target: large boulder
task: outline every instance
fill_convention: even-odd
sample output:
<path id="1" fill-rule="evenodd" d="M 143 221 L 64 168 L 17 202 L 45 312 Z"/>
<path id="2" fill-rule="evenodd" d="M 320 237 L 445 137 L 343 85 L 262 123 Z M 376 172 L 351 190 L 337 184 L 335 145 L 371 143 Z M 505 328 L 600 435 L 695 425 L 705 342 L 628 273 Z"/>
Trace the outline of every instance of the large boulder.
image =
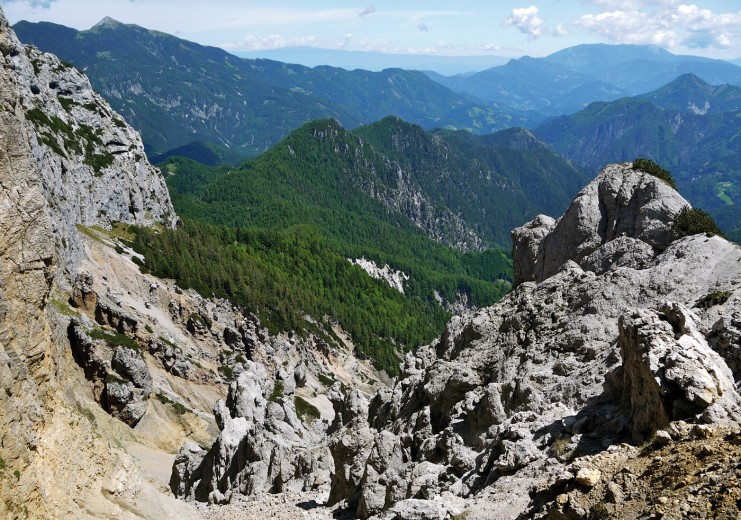
<path id="1" fill-rule="evenodd" d="M 668 426 L 671 421 L 681 419 L 707 423 L 736 422 L 741 418 L 741 399 L 734 389 L 733 374 L 719 354 L 712 350 L 697 329 L 695 319 L 687 309 L 677 304 L 665 304 L 656 311 L 638 310 L 626 314 L 619 319 L 619 343 L 623 360 L 623 403 L 629 411 L 632 433 L 638 442 L 654 434 L 657 430 Z"/>

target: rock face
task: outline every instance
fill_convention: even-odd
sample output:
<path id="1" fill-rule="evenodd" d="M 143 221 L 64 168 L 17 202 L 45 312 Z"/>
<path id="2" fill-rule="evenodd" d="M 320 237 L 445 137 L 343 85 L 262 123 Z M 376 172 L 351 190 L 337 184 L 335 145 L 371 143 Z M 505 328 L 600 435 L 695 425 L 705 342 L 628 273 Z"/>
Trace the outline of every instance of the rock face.
<path id="1" fill-rule="evenodd" d="M 516 266 L 515 285 L 529 280 L 539 282 L 556 273 L 567 260 L 572 260 L 583 268 L 600 274 L 606 270 L 624 265 L 630 267 L 640 267 L 651 260 L 656 252 L 662 252 L 672 242 L 671 225 L 674 216 L 688 203 L 669 185 L 648 174 L 634 170 L 629 163 L 607 166 L 598 177 L 578 194 L 562 218 L 557 222 L 545 216 L 539 216 L 530 223 L 512 232 L 513 248 L 513 261 Z"/>
<path id="2" fill-rule="evenodd" d="M 560 221 L 541 216 L 513 232 L 513 254 L 518 285 L 502 302 L 464 318 L 453 318 L 441 339 L 405 358 L 399 378 L 391 390 L 375 395 L 367 411 L 347 412 L 348 403 L 337 407 L 338 416 L 353 417 L 352 433 L 363 442 L 352 443 L 341 430 L 335 431 L 331 446 L 335 464 L 331 501 L 345 500 L 360 519 L 382 514 L 391 518 L 416 500 L 428 500 L 445 494 L 476 499 L 491 518 L 531 517 L 539 507 L 530 496 L 558 482 L 576 482 L 580 486 L 599 487 L 600 472 L 583 461 L 623 442 L 645 439 L 678 420 L 719 425 L 738 425 L 740 398 L 735 388 L 734 376 L 725 359 L 737 366 L 737 351 L 730 346 L 737 331 L 733 319 L 741 306 L 736 295 L 741 285 L 741 249 L 721 238 L 698 235 L 672 241 L 672 218 L 687 202 L 661 181 L 623 164 L 608 166 L 575 200 Z M 706 296 L 720 291 L 727 296 L 722 302 Z M 724 345 L 717 354 L 711 345 Z"/>
<path id="3" fill-rule="evenodd" d="M 24 137 L 30 147 L 30 159 L 38 176 L 55 238 L 54 246 L 62 268 L 61 274 L 72 277 L 81 257 L 81 247 L 75 225 L 110 227 L 113 221 L 146 225 L 161 222 L 171 227 L 177 221 L 163 178 L 147 161 L 139 134 L 114 112 L 105 100 L 93 90 L 87 77 L 80 71 L 62 62 L 56 56 L 21 45 L 0 13 L 5 74 L 11 75 L 15 83 L 12 90 L 17 109 L 23 112 Z"/>
<path id="4" fill-rule="evenodd" d="M 633 436 L 638 439 L 644 439 L 675 420 L 696 418 L 703 422 L 718 424 L 727 421 L 737 422 L 741 419 L 738 396 L 734 388 L 733 374 L 719 354 L 711 349 L 695 325 L 695 319 L 688 310 L 677 304 L 665 304 L 656 311 L 638 310 L 622 316 L 619 321 L 619 344 L 623 361 L 622 402 L 629 415 Z"/>
<path id="5" fill-rule="evenodd" d="M 348 259 L 351 263 L 360 267 L 372 277 L 383 281 L 393 288 L 404 294 L 404 283 L 409 279 L 409 275 L 401 271 L 391 268 L 387 263 L 380 267 L 372 260 L 362 257 L 359 259 Z"/>
<path id="6" fill-rule="evenodd" d="M 38 434 L 48 413 L 43 404 L 43 394 L 54 371 L 48 355 L 51 345 L 45 310 L 57 270 L 52 237 L 52 224 L 45 197 L 44 186 L 31 151 L 31 137 L 22 106 L 24 88 L 18 76 L 12 72 L 10 61 L 14 55 L 19 56 L 24 52 L 0 12 L 0 152 L 0 385 L 5 390 L 0 393 L 0 455 L 8 468 L 19 467 L 19 462 L 39 443 Z M 34 496 L 14 497 L 18 492 L 3 485 L 0 491 L 0 511 L 24 501 L 33 504 Z"/>
<path id="7" fill-rule="evenodd" d="M 64 334 L 49 317 L 49 301 L 56 288 L 71 286 L 83 253 L 76 225 L 109 227 L 114 221 L 142 224 L 160 222 L 171 227 L 176 219 L 161 174 L 146 161 L 139 135 L 119 118 L 102 98 L 94 92 L 85 76 L 52 56 L 21 45 L 0 10 L 0 386 L 0 456 L 9 475 L 13 469 L 23 474 L 23 485 L 0 485 L 0 512 L 27 509 L 44 518 L 47 505 L 39 493 L 39 481 L 50 477 L 27 469 L 36 464 L 45 425 L 52 422 L 57 411 L 55 405 L 66 383 L 57 366 L 67 347 Z M 82 281 L 77 296 L 82 306 L 96 305 Z"/>
<path id="8" fill-rule="evenodd" d="M 91 381 L 95 398 L 107 412 L 131 426 L 135 426 L 147 410 L 147 401 L 152 391 L 152 377 L 143 356 L 142 350 L 133 342 L 124 345 L 116 344 L 114 333 L 95 328 L 83 319 L 75 318 L 69 325 L 68 334 L 75 359 L 84 370 L 87 379 Z"/>

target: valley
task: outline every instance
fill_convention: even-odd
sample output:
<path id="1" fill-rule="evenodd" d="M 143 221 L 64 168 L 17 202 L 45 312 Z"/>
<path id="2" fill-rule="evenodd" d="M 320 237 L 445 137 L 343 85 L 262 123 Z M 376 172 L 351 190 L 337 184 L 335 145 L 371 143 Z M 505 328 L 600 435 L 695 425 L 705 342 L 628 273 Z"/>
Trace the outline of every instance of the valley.
<path id="1" fill-rule="evenodd" d="M 325 66 L 309 67 L 237 55 L 107 17 L 87 31 L 47 22 L 9 24 L 0 9 L 0 387 L 0 515 L 8 518 L 153 519 L 354 518 L 369 519 L 736 518 L 741 501 L 737 457 L 741 443 L 741 248 L 731 240 L 739 237 L 737 138 L 741 69 L 725 61 L 673 54 L 657 46 L 582 44 L 539 58 L 522 57 L 474 74 L 445 77 L 436 73 L 395 69 L 373 72 Z"/>

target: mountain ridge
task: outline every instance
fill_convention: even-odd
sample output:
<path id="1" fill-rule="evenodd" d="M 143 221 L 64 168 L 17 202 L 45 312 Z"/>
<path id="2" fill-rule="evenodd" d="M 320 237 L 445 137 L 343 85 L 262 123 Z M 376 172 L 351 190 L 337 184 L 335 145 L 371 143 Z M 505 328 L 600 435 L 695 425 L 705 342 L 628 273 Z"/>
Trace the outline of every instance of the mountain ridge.
<path id="1" fill-rule="evenodd" d="M 420 127 L 391 116 L 378 122 L 348 131 L 333 119 L 307 123 L 265 154 L 248 163 L 245 171 L 215 179 L 213 188 L 204 187 L 203 200 L 221 204 L 220 200 L 205 193 L 212 189 L 231 200 L 253 190 L 246 186 L 240 189 L 227 188 L 220 184 L 235 182 L 240 175 L 253 181 L 257 178 L 255 168 L 265 169 L 266 164 L 293 164 L 286 170 L 272 166 L 272 173 L 260 173 L 260 177 L 275 179 L 276 174 L 285 179 L 281 186 L 296 186 L 296 194 L 308 194 L 322 201 L 322 189 L 335 190 L 334 182 L 355 184 L 339 201 L 357 189 L 381 203 L 390 211 L 402 213 L 435 240 L 462 249 L 479 249 L 486 244 L 503 244 L 508 238 L 506 230 L 524 215 L 534 216 L 538 212 L 560 209 L 586 179 L 582 172 L 563 160 L 528 132 L 524 140 L 495 136 L 474 136 L 467 132 L 425 131 Z M 229 207 L 257 207 L 254 202 L 233 203 Z M 322 157 L 321 169 L 308 158 L 315 156 Z M 289 172 L 296 169 L 305 172 L 301 178 L 292 176 Z M 332 185 L 323 187 L 329 171 L 333 177 Z M 235 217 L 223 215 L 226 223 Z M 515 143 L 523 147 L 507 146 Z M 321 203 L 328 207 L 335 203 Z"/>
<path id="2" fill-rule="evenodd" d="M 15 27 L 20 38 L 59 55 L 87 71 L 96 88 L 106 96 L 122 114 L 140 129 L 149 148 L 161 153 L 199 139 L 237 148 L 250 155 L 261 152 L 308 120 L 333 117 L 352 127 L 395 114 L 428 127 L 449 126 L 485 132 L 529 121 L 533 115 L 489 103 L 480 102 L 467 95 L 455 93 L 419 73 L 393 69 L 375 73 L 326 67 L 315 69 L 265 60 L 245 60 L 213 47 L 207 47 L 132 25 L 108 23 L 87 31 L 75 31 L 56 24 L 19 22 Z M 425 103 L 410 103 L 413 98 L 426 99 Z"/>
<path id="3" fill-rule="evenodd" d="M 562 50 L 541 58 L 524 57 L 512 60 L 506 64 L 464 77 L 443 77 L 435 74 L 429 76 L 459 92 L 468 92 L 481 98 L 508 104 L 513 107 L 541 112 L 553 116 L 570 114 L 586 107 L 592 101 L 611 101 L 627 96 L 634 96 L 667 84 L 682 74 L 693 73 L 711 84 L 726 83 L 741 85 L 741 68 L 722 60 L 715 60 L 694 56 L 675 55 L 657 47 L 633 45 L 584 44 Z"/>

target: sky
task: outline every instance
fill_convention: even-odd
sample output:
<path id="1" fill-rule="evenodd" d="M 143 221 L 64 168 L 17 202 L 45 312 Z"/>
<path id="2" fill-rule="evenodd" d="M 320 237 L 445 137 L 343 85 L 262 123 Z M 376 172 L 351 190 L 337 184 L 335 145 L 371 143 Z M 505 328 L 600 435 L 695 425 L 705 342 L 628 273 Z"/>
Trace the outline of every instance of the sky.
<path id="1" fill-rule="evenodd" d="M 453 0 L 368 0 L 360 2 L 349 0 L 275 0 L 269 1 L 229 0 L 0 0 L 0 4 L 11 25 L 21 20 L 54 22 L 81 30 L 90 28 L 105 16 L 168 33 L 200 44 L 217 46 L 231 52 L 263 50 L 298 46 L 402 54 L 422 54 L 444 56 L 496 55 L 506 57 L 543 56 L 564 48 L 583 43 L 621 43 L 658 45 L 676 54 L 691 54 L 724 59 L 741 59 L 741 0 L 698 0 L 694 2 L 675 0 L 526 0 L 522 1 L 482 0 L 457 1 Z"/>

